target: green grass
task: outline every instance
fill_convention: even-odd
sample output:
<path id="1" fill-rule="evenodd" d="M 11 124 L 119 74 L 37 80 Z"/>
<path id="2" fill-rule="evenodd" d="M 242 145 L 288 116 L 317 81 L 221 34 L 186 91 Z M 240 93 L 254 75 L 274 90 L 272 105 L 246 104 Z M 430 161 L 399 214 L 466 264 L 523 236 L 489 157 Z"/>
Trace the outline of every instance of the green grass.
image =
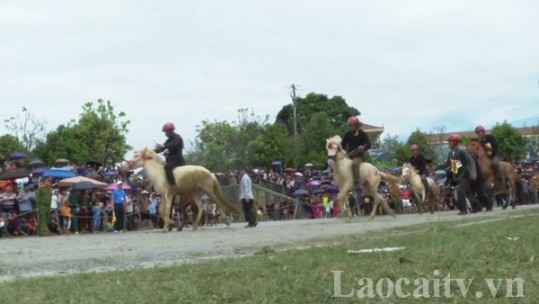
<path id="1" fill-rule="evenodd" d="M 2 303 L 419 303 L 536 303 L 539 298 L 539 274 L 536 256 L 539 252 L 538 210 L 529 210 L 521 217 L 493 218 L 483 217 L 475 219 L 465 218 L 457 222 L 418 225 L 367 234 L 359 234 L 328 240 L 332 245 L 314 248 L 276 252 L 267 248 L 254 256 L 216 260 L 203 263 L 165 268 L 142 269 L 99 273 L 90 273 L 34 279 L 21 279 L 0 284 Z M 384 293 L 387 289 L 387 279 L 395 283 L 399 278 L 408 279 L 410 283 L 404 285 L 405 291 L 411 293 L 418 287 L 413 281 L 422 279 L 428 282 L 428 291 L 432 296 L 434 280 L 440 280 L 440 298 L 400 298 L 395 294 L 388 298 L 381 298 L 376 292 L 376 282 L 385 277 Z M 496 296 L 492 298 L 485 279 L 503 280 L 519 278 L 524 281 L 524 298 L 505 298 L 507 291 L 505 283 L 501 284 Z M 472 280 L 467 296 L 463 297 L 457 283 L 452 281 L 449 288 L 454 297 L 446 299 L 443 279 L 449 275 L 454 279 Z M 363 286 L 359 284 L 359 279 L 371 279 L 374 284 L 374 298 L 360 299 L 356 294 Z M 361 254 L 348 254 L 347 250 L 400 246 L 407 248 L 401 251 Z M 334 271 L 341 271 L 341 294 L 354 293 L 352 297 L 332 297 L 335 292 L 334 280 L 339 275 Z M 476 298 L 477 291 L 484 293 L 481 299 Z M 512 295 L 518 295 L 515 282 Z"/>

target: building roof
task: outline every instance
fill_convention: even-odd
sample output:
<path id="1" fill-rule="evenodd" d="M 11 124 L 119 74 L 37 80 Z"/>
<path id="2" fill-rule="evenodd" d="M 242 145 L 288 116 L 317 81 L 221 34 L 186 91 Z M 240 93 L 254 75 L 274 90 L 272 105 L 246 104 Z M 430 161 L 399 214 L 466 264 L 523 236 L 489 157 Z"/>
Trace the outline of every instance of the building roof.
<path id="1" fill-rule="evenodd" d="M 384 131 L 384 127 L 373 126 L 373 125 L 363 123 L 361 126 L 361 130 L 362 128 L 367 134 L 372 145 L 378 142 L 379 138 Z"/>

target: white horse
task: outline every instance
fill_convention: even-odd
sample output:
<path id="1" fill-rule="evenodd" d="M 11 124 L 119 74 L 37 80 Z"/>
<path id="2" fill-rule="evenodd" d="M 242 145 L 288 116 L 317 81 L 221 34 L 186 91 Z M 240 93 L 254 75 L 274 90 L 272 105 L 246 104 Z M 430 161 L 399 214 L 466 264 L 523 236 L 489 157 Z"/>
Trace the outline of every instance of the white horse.
<path id="1" fill-rule="evenodd" d="M 172 200 L 176 194 L 180 195 L 181 201 L 191 200 L 196 202 L 199 210 L 196 219 L 193 224 L 193 228 L 196 229 L 204 210 L 201 197 L 204 193 L 223 210 L 231 210 L 236 213 L 240 213 L 239 209 L 228 201 L 224 196 L 217 178 L 208 170 L 201 166 L 188 165 L 177 167 L 172 171 L 176 182 L 176 186 L 172 186 L 167 182 L 164 166 L 164 160 L 151 149 L 145 148 L 134 152 L 134 157 L 126 161 L 121 170 L 132 170 L 138 168 L 143 167 L 148 178 L 151 182 L 156 191 L 162 195 L 164 204 L 161 204 L 159 210 L 164 222 L 163 231 L 169 231 L 169 221 L 171 216 Z M 225 216 L 225 223 L 229 225 L 228 217 Z"/>
<path id="2" fill-rule="evenodd" d="M 334 179 L 339 187 L 339 192 L 337 197 L 340 204 L 348 206 L 347 211 L 347 221 L 351 220 L 351 212 L 348 204 L 347 193 L 353 189 L 354 183 L 352 168 L 352 161 L 341 146 L 342 138 L 337 135 L 326 140 L 326 148 L 329 158 L 328 162 L 334 173 Z M 385 212 L 395 217 L 395 213 L 389 206 L 387 202 L 378 192 L 378 187 L 381 181 L 388 182 L 394 192 L 398 188 L 397 183 L 399 179 L 393 175 L 380 172 L 376 167 L 371 164 L 363 161 L 360 166 L 360 182 L 363 192 L 374 198 L 374 202 L 373 209 L 369 217 L 371 220 L 375 215 L 378 207 L 381 203 Z"/>
<path id="3" fill-rule="evenodd" d="M 430 213 L 432 214 L 437 207 L 439 200 L 439 189 L 434 180 L 428 177 L 427 176 L 427 181 L 431 191 L 429 196 L 427 197 L 427 192 L 422 181 L 421 180 L 421 176 L 416 172 L 414 167 L 409 163 L 404 163 L 402 169 L 401 178 L 411 183 L 412 189 L 417 200 L 418 204 L 419 213 L 422 214 L 424 209 L 425 209 L 424 204 L 427 199 L 429 203 L 430 207 Z"/>

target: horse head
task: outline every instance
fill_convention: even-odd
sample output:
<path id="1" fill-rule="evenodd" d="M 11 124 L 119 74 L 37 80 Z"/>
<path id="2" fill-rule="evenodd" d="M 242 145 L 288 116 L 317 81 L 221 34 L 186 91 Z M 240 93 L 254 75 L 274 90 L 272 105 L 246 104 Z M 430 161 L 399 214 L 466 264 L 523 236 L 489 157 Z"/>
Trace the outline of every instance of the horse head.
<path id="1" fill-rule="evenodd" d="M 467 151 L 471 154 L 475 156 L 482 157 L 486 155 L 486 153 L 482 145 L 479 140 L 480 139 L 474 138 L 470 140 L 466 146 Z"/>
<path id="2" fill-rule="evenodd" d="M 402 171 L 401 176 L 407 179 L 411 178 L 412 173 L 411 172 L 412 169 L 409 167 L 412 166 L 408 163 L 404 163 L 402 169 Z"/>
<path id="3" fill-rule="evenodd" d="M 149 149 L 146 147 L 143 148 L 135 151 L 133 156 L 131 159 L 125 160 L 121 168 L 122 171 L 128 171 L 133 170 L 139 168 L 143 166 L 145 161 L 147 160 L 156 159 L 156 154 L 153 150 Z"/>
<path id="4" fill-rule="evenodd" d="M 326 140 L 326 149 L 329 157 L 335 157 L 338 152 L 342 150 L 341 145 L 342 140 L 340 136 L 338 135 L 336 135 L 331 138 L 327 139 Z"/>

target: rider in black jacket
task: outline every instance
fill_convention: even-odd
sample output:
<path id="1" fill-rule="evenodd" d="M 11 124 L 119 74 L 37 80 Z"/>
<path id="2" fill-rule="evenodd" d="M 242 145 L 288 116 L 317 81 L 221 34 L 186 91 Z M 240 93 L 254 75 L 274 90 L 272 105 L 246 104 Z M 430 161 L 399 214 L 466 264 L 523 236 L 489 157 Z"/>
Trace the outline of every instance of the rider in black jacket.
<path id="1" fill-rule="evenodd" d="M 168 122 L 163 126 L 162 130 L 168 138 L 163 145 L 159 144 L 155 145 L 155 151 L 158 153 L 164 152 L 165 150 L 169 153 L 166 154 L 166 160 L 165 171 L 167 179 L 170 185 L 176 185 L 175 180 L 172 172 L 174 168 L 185 165 L 185 161 L 182 154 L 183 146 L 183 140 L 180 135 L 174 132 L 175 128 L 174 124 Z"/>

